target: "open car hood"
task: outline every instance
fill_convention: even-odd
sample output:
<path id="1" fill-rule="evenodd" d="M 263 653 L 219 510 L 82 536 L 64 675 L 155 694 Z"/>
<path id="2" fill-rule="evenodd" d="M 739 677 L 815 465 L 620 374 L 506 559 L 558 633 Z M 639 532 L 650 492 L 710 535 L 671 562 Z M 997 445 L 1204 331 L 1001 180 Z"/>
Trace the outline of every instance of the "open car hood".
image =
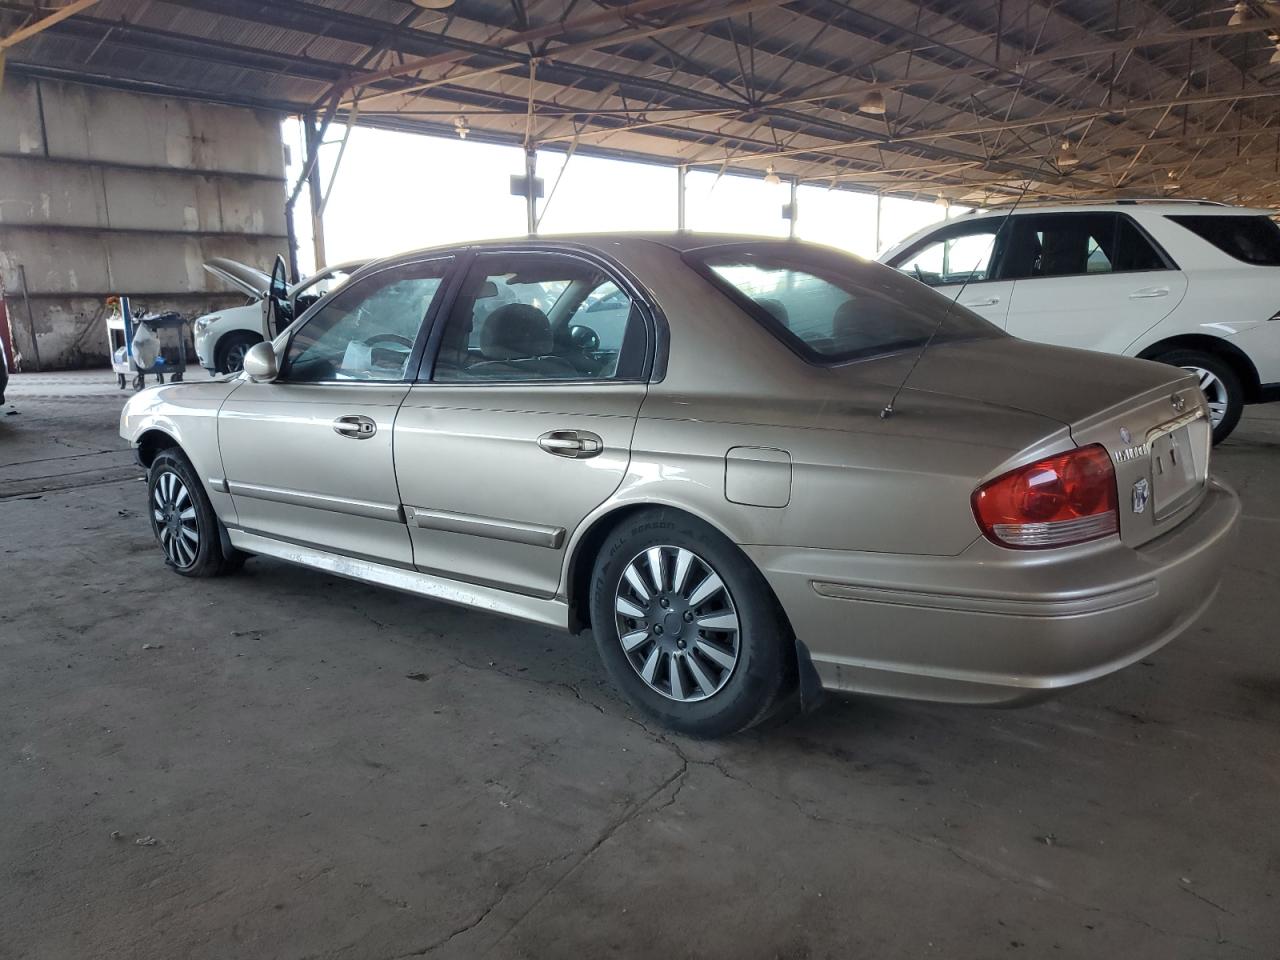
<path id="1" fill-rule="evenodd" d="M 251 298 L 260 299 L 266 295 L 270 282 L 269 275 L 257 269 L 226 258 L 212 258 L 204 263 L 205 270 Z"/>

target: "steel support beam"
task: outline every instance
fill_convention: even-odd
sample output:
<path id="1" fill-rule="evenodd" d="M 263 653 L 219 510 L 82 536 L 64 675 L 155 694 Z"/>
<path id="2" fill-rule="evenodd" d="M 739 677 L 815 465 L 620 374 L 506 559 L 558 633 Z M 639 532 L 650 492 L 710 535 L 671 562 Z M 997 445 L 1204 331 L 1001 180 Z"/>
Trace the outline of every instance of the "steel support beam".
<path id="1" fill-rule="evenodd" d="M 687 229 L 686 212 L 687 191 L 686 184 L 687 166 L 681 164 L 677 169 L 677 229 L 681 231 Z"/>
<path id="2" fill-rule="evenodd" d="M 536 175 L 537 153 L 536 148 L 532 146 L 527 146 L 525 152 L 525 187 L 527 228 L 529 236 L 535 236 L 537 232 L 537 204 Z"/>
<path id="3" fill-rule="evenodd" d="M 323 198 L 318 157 L 319 148 L 322 144 L 323 130 L 317 123 L 314 115 L 308 114 L 302 118 L 308 154 L 309 169 L 307 173 L 311 216 L 315 271 L 319 271 L 327 265 L 323 221 Z"/>

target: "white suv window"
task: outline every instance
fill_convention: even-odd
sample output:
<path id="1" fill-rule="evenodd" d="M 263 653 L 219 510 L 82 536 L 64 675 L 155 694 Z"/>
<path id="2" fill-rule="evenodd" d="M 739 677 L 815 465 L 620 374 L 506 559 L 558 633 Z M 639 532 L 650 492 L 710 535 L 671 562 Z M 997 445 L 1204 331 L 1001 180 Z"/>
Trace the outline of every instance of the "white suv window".
<path id="1" fill-rule="evenodd" d="M 1143 233 L 1128 217 L 1114 212 L 1036 214 L 1016 216 L 1013 239 L 1001 270 L 1001 279 L 1026 279 L 1042 277 L 1064 277 L 1104 273 L 1168 269 L 1168 262 Z"/>
<path id="2" fill-rule="evenodd" d="M 1192 215 L 1171 215 L 1168 219 L 1190 230 L 1233 258 L 1253 265 L 1280 266 L 1280 226 L 1267 216 L 1213 215 L 1196 214 Z"/>
<path id="3" fill-rule="evenodd" d="M 992 266 L 995 259 L 996 236 L 1004 218 L 993 218 L 986 221 L 944 228 L 936 238 L 928 241 L 892 264 L 896 269 L 931 286 L 977 282 L 992 278 Z"/>

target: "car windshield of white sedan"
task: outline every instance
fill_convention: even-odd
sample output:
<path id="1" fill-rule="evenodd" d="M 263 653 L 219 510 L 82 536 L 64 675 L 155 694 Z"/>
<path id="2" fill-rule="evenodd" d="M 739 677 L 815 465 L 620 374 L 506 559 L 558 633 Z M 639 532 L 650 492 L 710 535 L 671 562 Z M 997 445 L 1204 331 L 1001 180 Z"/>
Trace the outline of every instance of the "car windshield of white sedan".
<path id="1" fill-rule="evenodd" d="M 939 341 L 1001 335 L 997 328 L 950 299 L 883 268 L 834 251 L 816 250 L 756 250 L 738 247 L 686 255 L 707 268 L 712 278 L 737 302 L 811 362 L 834 363 L 907 349 L 922 344 L 932 336 Z"/>

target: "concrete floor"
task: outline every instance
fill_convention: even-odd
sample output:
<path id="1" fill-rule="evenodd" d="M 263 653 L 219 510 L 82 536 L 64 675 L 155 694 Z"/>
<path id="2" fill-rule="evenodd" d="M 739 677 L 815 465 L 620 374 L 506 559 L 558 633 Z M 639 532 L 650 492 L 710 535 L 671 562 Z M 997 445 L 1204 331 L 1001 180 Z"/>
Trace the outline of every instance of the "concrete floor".
<path id="1" fill-rule="evenodd" d="M 0 957 L 77 958 L 720 957 L 744 960 L 863 957 L 1280 958 L 1280 660 L 1275 599 L 1280 588 L 1280 408 L 1256 408 L 1216 457 L 1216 470 L 1242 492 L 1247 518 L 1221 594 L 1203 623 L 1146 662 L 1058 701 L 1012 712 L 857 699 L 838 700 L 784 728 L 706 745 L 646 728 L 608 685 L 589 642 L 256 559 L 233 579 L 188 582 L 168 573 L 147 528 L 139 473 L 114 432 L 121 398 L 106 373 L 15 377 L 0 425 Z"/>

